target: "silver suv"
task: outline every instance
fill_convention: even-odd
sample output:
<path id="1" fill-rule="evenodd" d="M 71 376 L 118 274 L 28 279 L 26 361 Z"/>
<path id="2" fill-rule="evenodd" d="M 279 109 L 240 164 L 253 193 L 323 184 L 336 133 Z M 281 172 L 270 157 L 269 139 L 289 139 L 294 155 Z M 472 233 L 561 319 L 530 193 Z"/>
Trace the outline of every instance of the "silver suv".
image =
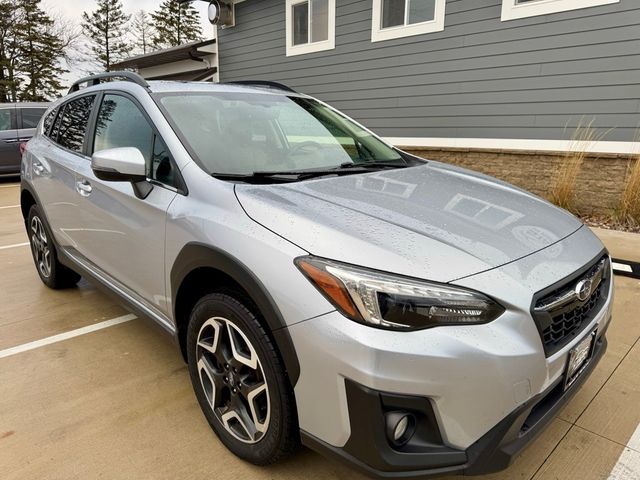
<path id="1" fill-rule="evenodd" d="M 543 429 L 588 376 L 605 351 L 613 294 L 610 258 L 600 241 L 573 216 L 530 194 L 489 177 L 441 163 L 419 159 L 390 146 L 367 129 L 322 102 L 273 83 L 218 84 L 145 81 L 134 74 L 120 72 L 82 80 L 50 108 L 27 147 L 22 164 L 22 209 L 41 281 L 53 288 L 73 287 L 82 275 L 107 289 L 141 316 L 154 320 L 174 337 L 188 365 L 195 393 L 208 422 L 224 444 L 238 456 L 255 464 L 269 464 L 292 452 L 299 443 L 334 456 L 374 476 L 407 478 L 456 472 L 478 474 L 500 470 Z"/>

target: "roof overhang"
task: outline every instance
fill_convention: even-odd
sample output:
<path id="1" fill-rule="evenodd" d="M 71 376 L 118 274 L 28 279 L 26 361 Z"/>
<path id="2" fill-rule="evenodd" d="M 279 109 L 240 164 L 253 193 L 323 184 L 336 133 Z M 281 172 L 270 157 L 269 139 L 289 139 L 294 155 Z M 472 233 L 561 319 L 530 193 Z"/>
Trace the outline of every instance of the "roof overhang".
<path id="1" fill-rule="evenodd" d="M 145 54 L 132 57 L 111 66 L 114 69 L 142 69 L 187 60 L 199 60 L 205 57 L 215 54 L 215 38 L 207 41 L 190 43 L 167 49 L 160 50 Z"/>
<path id="2" fill-rule="evenodd" d="M 161 80 L 184 81 L 204 81 L 211 80 L 217 72 L 217 67 L 210 67 L 212 68 L 207 68 L 189 71 L 178 73 L 172 73 L 164 75 L 150 76 L 149 75 L 148 80 Z"/>

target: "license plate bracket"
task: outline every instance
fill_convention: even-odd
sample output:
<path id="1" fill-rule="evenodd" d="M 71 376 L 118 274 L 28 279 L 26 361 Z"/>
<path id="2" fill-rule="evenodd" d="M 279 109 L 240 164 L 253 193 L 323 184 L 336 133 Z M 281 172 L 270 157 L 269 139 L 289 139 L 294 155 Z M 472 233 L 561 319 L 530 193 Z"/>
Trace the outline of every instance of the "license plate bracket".
<path id="1" fill-rule="evenodd" d="M 583 338 L 574 348 L 569 351 L 565 373 L 564 391 L 566 390 L 579 378 L 590 362 L 595 348 L 598 328 L 596 328 Z"/>

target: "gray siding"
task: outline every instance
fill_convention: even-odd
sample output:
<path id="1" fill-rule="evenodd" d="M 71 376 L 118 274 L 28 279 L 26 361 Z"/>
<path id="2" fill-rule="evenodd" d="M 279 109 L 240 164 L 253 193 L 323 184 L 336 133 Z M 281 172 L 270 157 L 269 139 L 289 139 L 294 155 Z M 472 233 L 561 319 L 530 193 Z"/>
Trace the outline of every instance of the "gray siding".
<path id="1" fill-rule="evenodd" d="M 500 22 L 501 0 L 447 0 L 445 31 L 375 43 L 371 42 L 371 0 L 336 0 L 336 50 L 290 57 L 285 56 L 285 0 L 247 0 L 236 5 L 237 26 L 220 32 L 219 48 L 221 81 L 256 79 L 279 81 L 323 100 L 344 111 L 383 136 L 409 137 L 568 139 L 577 125 L 592 122 L 606 134 L 605 141 L 633 141 L 640 123 L 640 1 L 623 0 L 618 4 L 511 21 Z"/>

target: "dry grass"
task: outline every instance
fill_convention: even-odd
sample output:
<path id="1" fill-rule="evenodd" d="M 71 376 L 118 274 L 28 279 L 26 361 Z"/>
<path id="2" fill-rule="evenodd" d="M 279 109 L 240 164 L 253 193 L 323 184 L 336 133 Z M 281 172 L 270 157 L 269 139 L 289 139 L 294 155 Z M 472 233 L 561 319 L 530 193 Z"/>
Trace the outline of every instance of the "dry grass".
<path id="1" fill-rule="evenodd" d="M 549 200 L 560 207 L 570 211 L 575 214 L 579 214 L 575 204 L 575 185 L 582 166 L 590 148 L 593 144 L 601 140 L 605 136 L 607 132 L 599 133 L 593 128 L 594 119 L 587 123 L 582 118 L 572 135 L 569 150 L 565 155 L 561 165 L 551 186 L 549 194 Z"/>
<path id="2" fill-rule="evenodd" d="M 624 190 L 620 202 L 620 204 L 616 212 L 617 221 L 630 227 L 635 227 L 640 226 L 640 153 L 635 157 L 635 162 L 629 166 L 629 172 Z"/>

